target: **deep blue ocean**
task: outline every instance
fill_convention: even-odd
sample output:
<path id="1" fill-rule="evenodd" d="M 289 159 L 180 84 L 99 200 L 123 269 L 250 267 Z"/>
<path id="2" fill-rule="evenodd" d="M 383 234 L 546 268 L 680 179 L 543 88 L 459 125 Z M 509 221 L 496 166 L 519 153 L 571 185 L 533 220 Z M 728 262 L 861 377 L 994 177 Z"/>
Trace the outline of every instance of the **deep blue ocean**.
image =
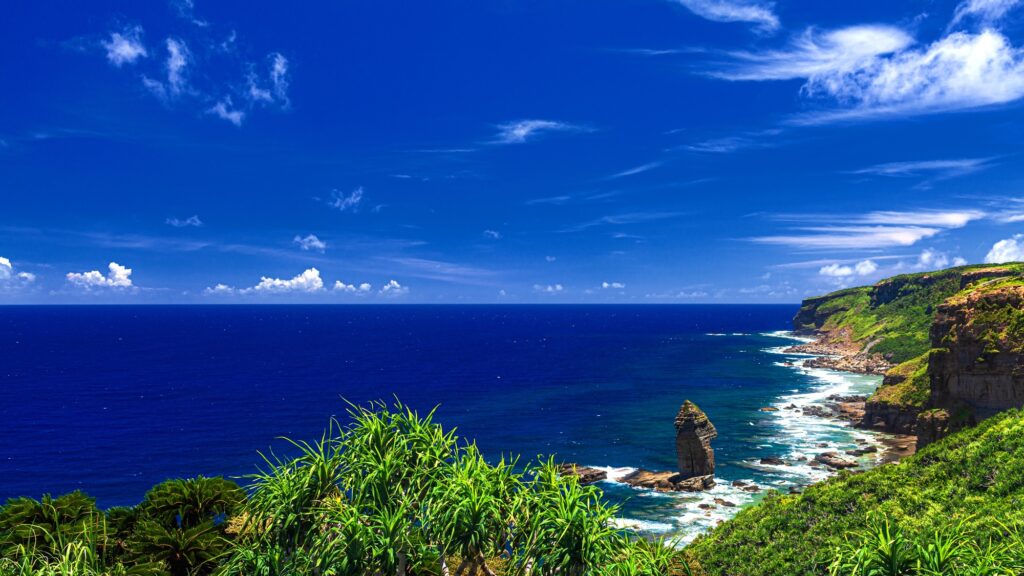
<path id="1" fill-rule="evenodd" d="M 764 488 L 804 485 L 824 473 L 804 466 L 760 466 L 759 457 L 812 455 L 822 442 L 840 450 L 870 436 L 835 423 L 796 415 L 784 409 L 835 392 L 863 391 L 877 384 L 877 379 L 801 368 L 799 357 L 779 353 L 779 348 L 795 343 L 776 332 L 788 329 L 796 306 L 580 306 L 214 306 L 0 307 L 0 499 L 84 489 L 103 506 L 136 504 L 150 486 L 167 478 L 201 475 L 245 476 L 260 463 L 259 451 L 288 449 L 278 438 L 317 439 L 332 417 L 345 418 L 344 398 L 357 403 L 395 397 L 424 412 L 439 404 L 437 420 L 476 441 L 487 456 L 556 454 L 561 460 L 608 467 L 614 477 L 629 468 L 672 469 L 675 465 L 673 417 L 686 398 L 698 403 L 715 423 L 719 486 L 710 495 L 667 496 L 603 482 L 609 498 L 624 505 L 621 522 L 648 531 L 690 535 L 735 512 L 730 507 L 702 510 L 696 506 L 718 496 L 741 506 L 760 497 L 729 485 L 731 480 L 746 480 Z M 759 408 L 775 405 L 780 412 L 762 412 Z"/>

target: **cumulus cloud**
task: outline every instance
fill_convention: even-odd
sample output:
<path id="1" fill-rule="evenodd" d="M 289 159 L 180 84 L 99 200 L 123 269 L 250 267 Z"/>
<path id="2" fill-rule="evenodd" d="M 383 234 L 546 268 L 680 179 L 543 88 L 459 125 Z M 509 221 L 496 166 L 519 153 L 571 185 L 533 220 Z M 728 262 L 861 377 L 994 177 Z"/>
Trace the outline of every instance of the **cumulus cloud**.
<path id="1" fill-rule="evenodd" d="M 203 223 L 197 215 L 193 215 L 184 219 L 175 218 L 175 217 L 166 219 L 165 223 L 173 227 L 179 228 L 186 227 L 199 227 L 203 226 Z"/>
<path id="2" fill-rule="evenodd" d="M 533 287 L 534 290 L 538 292 L 550 294 L 559 293 L 564 291 L 564 288 L 562 284 L 558 283 L 559 284 L 550 284 L 546 285 L 536 284 Z"/>
<path id="3" fill-rule="evenodd" d="M 294 237 L 293 242 L 297 245 L 304 251 L 315 251 L 323 253 L 327 247 L 326 243 L 313 234 L 310 234 L 304 237 L 297 235 Z"/>
<path id="4" fill-rule="evenodd" d="M 135 25 L 124 28 L 121 32 L 111 32 L 108 39 L 101 43 L 106 50 L 106 56 L 109 62 L 119 68 L 125 64 L 130 64 L 149 55 L 142 41 L 143 30 L 141 26 Z"/>
<path id="5" fill-rule="evenodd" d="M 497 240 L 502 238 L 502 234 L 498 231 L 488 229 L 483 232 L 484 236 L 490 239 Z"/>
<path id="6" fill-rule="evenodd" d="M 106 275 L 96 270 L 81 273 L 73 272 L 66 274 L 66 280 L 70 283 L 88 290 L 95 288 L 108 288 L 121 289 L 133 287 L 133 282 L 131 278 L 132 270 L 115 262 L 110 262 L 108 266 L 108 274 Z"/>
<path id="7" fill-rule="evenodd" d="M 953 266 L 957 267 L 964 266 L 968 264 L 968 261 L 964 258 L 959 256 L 954 258 L 952 262 Z"/>
<path id="8" fill-rule="evenodd" d="M 369 293 L 372 289 L 371 284 L 364 282 L 358 285 L 352 284 L 346 284 L 342 281 L 339 280 L 334 283 L 333 289 L 338 292 L 353 293 Z"/>
<path id="9" fill-rule="evenodd" d="M 801 92 L 806 96 L 826 99 L 839 106 L 797 118 L 796 123 L 817 123 L 888 116 L 906 116 L 968 109 L 1014 101 L 1024 96 L 1024 55 L 996 29 L 987 28 L 977 33 L 953 32 L 927 45 L 918 46 L 911 35 L 897 27 L 877 25 L 859 25 L 822 32 L 811 28 L 783 49 L 754 52 L 733 52 L 729 63 L 711 72 L 712 76 L 733 81 L 804 80 Z"/>
<path id="10" fill-rule="evenodd" d="M 623 283 L 617 282 L 610 282 L 604 281 L 601 286 L 604 289 L 623 289 L 627 286 Z"/>
<path id="11" fill-rule="evenodd" d="M 1007 239 L 1001 240 L 995 243 L 985 257 L 985 263 L 1000 263 L 1024 261 L 1024 234 L 1017 234 L 1012 237 Z"/>
<path id="12" fill-rule="evenodd" d="M 360 186 L 348 194 L 346 194 L 336 189 L 332 191 L 331 198 L 326 202 L 329 206 L 343 212 L 346 210 L 356 212 L 364 196 L 364 189 Z"/>
<path id="13" fill-rule="evenodd" d="M 775 32 L 780 26 L 779 18 L 774 14 L 772 3 L 753 2 L 730 0 L 674 0 L 697 15 L 710 21 L 731 23 L 735 22 L 752 24 L 757 30 L 764 32 Z"/>
<path id="14" fill-rule="evenodd" d="M 398 282 L 394 280 L 391 280 L 380 289 L 380 294 L 386 296 L 398 296 L 406 294 L 409 292 L 408 287 L 403 286 Z"/>
<path id="15" fill-rule="evenodd" d="M 589 129 L 581 126 L 558 121 L 533 119 L 531 120 L 522 120 L 504 123 L 497 126 L 498 131 L 493 142 L 500 144 L 516 144 L 526 142 L 544 133 L 555 132 L 571 132 L 590 131 Z"/>
<path id="16" fill-rule="evenodd" d="M 259 283 L 252 288 L 244 290 L 260 294 L 297 293 L 314 293 L 325 289 L 318 269 L 310 268 L 290 279 L 282 279 L 266 277 L 262 277 Z"/>
<path id="17" fill-rule="evenodd" d="M 221 283 L 219 283 L 212 287 L 208 287 L 204 290 L 204 294 L 211 295 L 231 295 L 236 293 L 236 289 L 228 285 Z"/>
<path id="18" fill-rule="evenodd" d="M 864 260 L 854 264 L 853 266 L 834 263 L 824 266 L 819 269 L 819 274 L 823 276 L 838 278 L 848 277 L 856 275 L 859 276 L 867 276 L 877 271 L 878 267 L 874 261 L 870 260 Z"/>
<path id="19" fill-rule="evenodd" d="M 915 267 L 924 270 L 935 270 L 945 268 L 949 265 L 949 258 L 947 254 L 931 249 L 926 249 L 921 252 Z"/>

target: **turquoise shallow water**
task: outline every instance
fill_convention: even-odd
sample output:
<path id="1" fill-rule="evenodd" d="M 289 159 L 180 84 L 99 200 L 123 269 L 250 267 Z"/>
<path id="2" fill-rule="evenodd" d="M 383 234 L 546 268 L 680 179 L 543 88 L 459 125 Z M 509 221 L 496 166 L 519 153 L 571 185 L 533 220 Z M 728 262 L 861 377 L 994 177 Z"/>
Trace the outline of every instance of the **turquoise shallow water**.
<path id="1" fill-rule="evenodd" d="M 732 488 L 733 479 L 783 489 L 821 479 L 823 473 L 805 466 L 769 467 L 756 463 L 764 455 L 792 459 L 830 449 L 845 449 L 870 434 L 784 409 L 832 394 L 867 392 L 879 379 L 800 368 L 799 358 L 778 354 L 778 348 L 793 343 L 777 331 L 787 329 L 796 306 L 196 306 L 192 307 L 0 307 L 0 372 L 6 401 L 0 407 L 0 498 L 83 489 L 105 506 L 137 503 L 150 485 L 171 477 L 221 474 L 236 477 L 252 472 L 259 461 L 257 450 L 288 450 L 280 438 L 317 439 L 331 417 L 345 418 L 342 397 L 357 402 L 396 396 L 422 411 L 438 405 L 438 420 L 477 442 L 487 456 L 556 454 L 561 460 L 616 469 L 668 470 L 675 466 L 673 417 L 684 399 L 696 401 L 715 423 L 719 487 L 701 496 L 662 495 L 603 482 L 609 499 L 623 505 L 620 521 L 652 533 L 672 533 L 689 538 L 735 512 L 736 508 L 699 509 L 698 505 L 718 496 L 742 507 L 760 497 Z M 758 409 L 775 405 L 783 410 L 766 414 Z"/>

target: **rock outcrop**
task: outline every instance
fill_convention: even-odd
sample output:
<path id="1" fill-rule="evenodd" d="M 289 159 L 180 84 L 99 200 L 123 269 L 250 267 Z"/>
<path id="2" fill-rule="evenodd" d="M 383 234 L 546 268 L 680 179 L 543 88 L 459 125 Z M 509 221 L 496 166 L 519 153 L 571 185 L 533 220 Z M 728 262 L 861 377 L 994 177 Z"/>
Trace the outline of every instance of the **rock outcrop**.
<path id="1" fill-rule="evenodd" d="M 679 473 L 683 479 L 705 476 L 713 476 L 715 467 L 714 452 L 710 444 L 711 440 L 717 437 L 717 431 L 703 411 L 690 401 L 686 400 L 675 417 L 676 439 L 676 448 Z"/>
<path id="2" fill-rule="evenodd" d="M 586 485 L 595 483 L 607 479 L 607 472 L 601 469 L 577 465 L 570 463 L 563 463 L 560 468 L 560 473 L 564 476 L 577 476 L 581 485 Z"/>
<path id="3" fill-rule="evenodd" d="M 693 492 L 707 490 L 715 486 L 713 475 L 707 475 L 691 477 L 684 477 L 681 473 L 671 472 L 657 472 L 639 469 L 623 477 L 621 481 L 635 487 L 652 489 L 661 492 L 676 492 L 680 491 Z"/>
<path id="4" fill-rule="evenodd" d="M 983 288 L 954 297 L 939 306 L 930 333 L 932 348 L 928 358 L 928 374 L 930 381 L 930 397 L 917 422 L 920 447 L 1007 409 L 1024 407 L 1024 285 L 1011 283 L 989 289 Z"/>

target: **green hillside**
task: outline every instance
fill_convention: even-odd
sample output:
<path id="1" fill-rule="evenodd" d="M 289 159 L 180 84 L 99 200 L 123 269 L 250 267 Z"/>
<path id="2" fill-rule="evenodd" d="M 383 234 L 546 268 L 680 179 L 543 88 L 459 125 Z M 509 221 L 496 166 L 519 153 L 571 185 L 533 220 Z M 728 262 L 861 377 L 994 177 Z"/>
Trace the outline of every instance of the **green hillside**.
<path id="1" fill-rule="evenodd" d="M 1002 534 L 1004 525 L 1024 524 L 1024 412 L 1012 410 L 931 445 L 897 465 L 885 465 L 863 473 L 847 473 L 808 488 L 802 495 L 770 495 L 760 504 L 740 512 L 737 517 L 696 541 L 690 548 L 709 576 L 790 576 L 824 574 L 839 547 L 851 533 L 869 527 L 873 516 L 882 513 L 904 525 L 912 533 L 926 533 L 962 520 L 974 539 L 983 543 Z"/>

